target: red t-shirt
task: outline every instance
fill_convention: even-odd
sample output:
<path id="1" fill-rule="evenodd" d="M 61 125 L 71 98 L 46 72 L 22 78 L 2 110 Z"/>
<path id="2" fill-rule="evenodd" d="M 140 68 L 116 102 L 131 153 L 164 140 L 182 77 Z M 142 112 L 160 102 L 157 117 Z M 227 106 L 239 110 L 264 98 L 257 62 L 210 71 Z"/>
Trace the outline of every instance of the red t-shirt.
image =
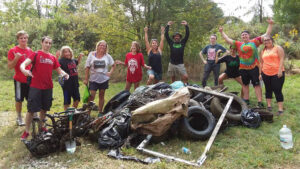
<path id="1" fill-rule="evenodd" d="M 43 51 L 37 51 L 37 55 L 36 56 L 35 61 L 32 60 L 34 60 L 35 53 L 29 56 L 29 57 L 32 61 L 32 62 L 35 62 L 34 67 L 32 72 L 33 76 L 30 86 L 31 87 L 37 88 L 40 89 L 51 89 L 53 88 L 52 75 L 52 71 L 57 68 L 61 66 L 60 65 L 56 57 L 51 54 L 44 53 Z"/>
<path id="2" fill-rule="evenodd" d="M 27 82 L 26 77 L 20 70 L 20 64 L 25 61 L 25 59 L 29 57 L 33 52 L 30 48 L 23 49 L 17 46 L 15 46 L 15 47 L 9 50 L 8 53 L 8 60 L 12 61 L 15 58 L 14 53 L 18 53 L 22 54 L 22 55 L 17 62 L 14 68 L 15 70 L 15 74 L 13 78 L 17 81 L 22 82 L 20 83 L 25 83 Z M 31 68 L 31 65 L 29 65 L 25 68 L 28 70 L 32 69 Z"/>
<path id="3" fill-rule="evenodd" d="M 125 61 L 125 65 L 128 67 L 127 72 L 127 76 L 126 80 L 129 82 L 133 83 L 138 82 L 142 80 L 142 71 L 141 66 L 144 66 L 144 61 L 143 54 L 141 53 L 137 53 L 136 55 L 132 55 L 131 51 L 130 53 L 127 53 Z"/>

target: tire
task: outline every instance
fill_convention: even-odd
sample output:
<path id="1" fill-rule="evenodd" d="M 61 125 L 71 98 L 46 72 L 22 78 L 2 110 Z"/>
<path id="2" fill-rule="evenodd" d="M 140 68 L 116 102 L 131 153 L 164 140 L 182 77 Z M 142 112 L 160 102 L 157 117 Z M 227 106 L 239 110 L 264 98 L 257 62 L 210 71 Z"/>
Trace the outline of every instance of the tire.
<path id="1" fill-rule="evenodd" d="M 108 113 L 108 112 L 113 110 L 119 107 L 119 105 L 126 101 L 129 97 L 130 96 L 130 92 L 126 90 L 122 91 L 116 95 L 108 101 L 104 108 L 104 113 Z"/>
<path id="2" fill-rule="evenodd" d="M 231 93 L 225 93 L 228 95 L 233 96 L 233 100 L 231 106 L 228 111 L 226 115 L 226 118 L 230 120 L 236 121 L 240 121 L 241 119 L 241 114 L 243 110 L 248 109 L 248 107 L 246 103 L 239 97 Z M 214 97 L 211 102 L 210 107 L 210 109 L 214 116 L 219 117 L 220 117 L 226 105 L 228 99 L 216 97 Z"/>
<path id="3" fill-rule="evenodd" d="M 188 138 L 196 140 L 205 140 L 209 138 L 215 126 L 215 119 L 213 115 L 208 111 L 204 109 L 199 106 L 191 106 L 193 107 L 189 107 L 188 113 L 188 117 L 184 117 L 181 122 L 180 133 L 184 138 Z"/>
<path id="4" fill-rule="evenodd" d="M 201 93 L 196 94 L 192 99 L 197 101 L 198 102 L 203 102 L 205 98 L 204 99 L 205 95 L 206 94 L 199 92 Z"/>

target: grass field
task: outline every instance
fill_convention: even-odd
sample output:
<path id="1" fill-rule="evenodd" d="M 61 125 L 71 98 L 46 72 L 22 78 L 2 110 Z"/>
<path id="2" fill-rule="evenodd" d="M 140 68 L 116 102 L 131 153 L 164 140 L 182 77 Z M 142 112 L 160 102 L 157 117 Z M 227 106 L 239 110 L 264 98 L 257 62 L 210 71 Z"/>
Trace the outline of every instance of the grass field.
<path id="1" fill-rule="evenodd" d="M 220 133 L 219 133 L 208 154 L 203 167 L 208 168 L 300 168 L 300 110 L 299 106 L 300 98 L 300 75 L 295 75 L 291 76 L 287 75 L 283 90 L 285 98 L 285 112 L 283 116 L 279 117 L 275 116 L 273 124 L 264 122 L 258 129 L 251 129 L 241 126 L 231 127 Z M 14 103 L 13 80 L 0 80 L 0 159 L 0 168 L 193 168 L 179 163 L 163 161 L 159 163 L 148 165 L 144 165 L 139 163 L 112 159 L 106 156 L 107 151 L 100 151 L 96 143 L 81 139 L 82 146 L 77 148 L 75 154 L 71 155 L 65 152 L 55 153 L 45 158 L 39 159 L 33 158 L 20 140 L 24 127 L 17 127 L 15 123 L 16 115 L 14 111 Z M 158 144 L 149 145 L 148 148 L 169 154 L 178 156 L 188 160 L 196 160 L 201 154 L 206 144 L 206 141 L 192 141 L 175 138 L 164 142 L 165 146 Z M 284 123 L 293 131 L 294 148 L 290 150 L 285 150 L 280 147 L 278 132 Z M 53 107 L 49 113 L 63 110 L 63 101 L 62 92 L 57 82 L 55 82 Z M 125 84 L 121 83 L 111 83 L 109 88 L 106 92 L 106 101 L 123 89 Z M 240 87 L 234 81 L 225 81 L 225 85 L 229 86 L 229 91 L 240 91 Z M 123 152 L 128 155 L 135 155 L 142 158 L 148 157 L 142 155 L 133 148 L 123 149 Z M 188 147 L 193 152 L 189 155 L 184 154 L 180 151 L 182 146 Z M 256 105 L 256 101 L 253 88 L 251 88 L 251 106 Z M 277 112 L 277 107 L 274 100 L 273 105 L 274 112 Z M 24 113 L 26 110 L 26 101 L 22 108 Z M 83 91 L 83 85 L 81 85 L 81 91 Z M 209 85 L 213 84 L 209 81 Z"/>

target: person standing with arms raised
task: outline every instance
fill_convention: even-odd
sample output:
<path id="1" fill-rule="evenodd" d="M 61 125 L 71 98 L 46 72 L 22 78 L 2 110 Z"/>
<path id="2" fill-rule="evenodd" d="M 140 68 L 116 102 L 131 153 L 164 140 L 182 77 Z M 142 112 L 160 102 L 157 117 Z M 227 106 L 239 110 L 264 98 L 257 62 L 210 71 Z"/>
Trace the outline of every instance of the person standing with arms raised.
<path id="1" fill-rule="evenodd" d="M 189 29 L 188 24 L 186 21 L 182 21 L 181 24 L 185 26 L 185 31 L 186 29 L 185 36 L 181 41 L 182 36 L 180 33 L 176 32 L 173 34 L 173 40 L 170 39 L 169 34 L 169 30 L 170 26 L 174 23 L 173 21 L 169 21 L 165 29 L 165 36 L 170 48 L 170 60 L 168 68 L 168 73 L 170 77 L 171 75 L 171 81 L 174 82 L 176 77 L 176 74 L 177 76 L 179 71 L 179 73 L 182 81 L 186 84 L 188 81 L 188 75 L 185 68 L 183 59 L 184 53 L 184 49 L 187 41 L 189 37 Z"/>
<path id="2" fill-rule="evenodd" d="M 161 79 L 162 81 L 162 64 L 161 60 L 163 47 L 164 35 L 165 28 L 163 27 L 161 27 L 161 37 L 160 42 L 159 44 L 157 39 L 151 39 L 151 41 L 149 44 L 148 37 L 148 27 L 146 27 L 144 28 L 145 34 L 145 43 L 148 56 L 148 65 L 152 68 L 147 71 L 148 76 L 147 85 L 154 84 L 158 83 Z"/>
<path id="3" fill-rule="evenodd" d="M 260 36 L 250 40 L 250 35 L 249 31 L 246 30 L 242 31 L 241 36 L 242 41 L 239 41 L 233 40 L 226 35 L 221 26 L 219 30 L 222 36 L 228 44 L 232 45 L 237 48 L 240 60 L 240 72 L 244 86 L 244 90 L 243 92 L 244 96 L 243 98 L 248 105 L 249 103 L 249 88 L 250 80 L 252 84 L 253 84 L 258 102 L 257 106 L 259 107 L 263 107 L 262 98 L 262 90 L 259 81 L 259 59 L 258 52 L 257 48 L 263 43 L 263 36 Z M 270 35 L 270 34 L 272 30 L 273 20 L 269 19 L 267 21 L 269 24 L 266 33 L 266 35 Z"/>
<path id="4" fill-rule="evenodd" d="M 18 43 L 18 45 L 9 50 L 8 55 L 8 66 L 9 70 L 14 68 L 15 72 L 14 78 L 15 94 L 15 104 L 17 115 L 17 119 L 16 121 L 18 126 L 22 126 L 26 124 L 23 121 L 21 113 L 22 111 L 22 103 L 24 100 L 24 98 L 28 99 L 29 86 L 27 83 L 27 79 L 25 75 L 21 72 L 20 67 L 21 63 L 30 56 L 33 52 L 28 46 L 27 48 L 28 38 L 28 33 L 23 30 L 18 32 L 17 32 L 16 36 Z M 25 69 L 30 70 L 31 66 L 32 65 L 28 65 Z"/>

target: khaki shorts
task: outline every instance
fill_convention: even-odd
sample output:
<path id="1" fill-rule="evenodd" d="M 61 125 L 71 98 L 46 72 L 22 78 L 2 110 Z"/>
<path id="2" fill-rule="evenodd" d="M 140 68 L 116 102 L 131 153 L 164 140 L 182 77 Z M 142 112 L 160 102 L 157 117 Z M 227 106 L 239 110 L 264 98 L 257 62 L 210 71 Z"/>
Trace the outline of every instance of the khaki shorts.
<path id="1" fill-rule="evenodd" d="M 180 64 L 176 65 L 169 63 L 168 70 L 168 75 L 170 76 L 174 76 L 178 75 L 182 76 L 183 75 L 187 75 L 187 74 L 184 64 Z"/>

